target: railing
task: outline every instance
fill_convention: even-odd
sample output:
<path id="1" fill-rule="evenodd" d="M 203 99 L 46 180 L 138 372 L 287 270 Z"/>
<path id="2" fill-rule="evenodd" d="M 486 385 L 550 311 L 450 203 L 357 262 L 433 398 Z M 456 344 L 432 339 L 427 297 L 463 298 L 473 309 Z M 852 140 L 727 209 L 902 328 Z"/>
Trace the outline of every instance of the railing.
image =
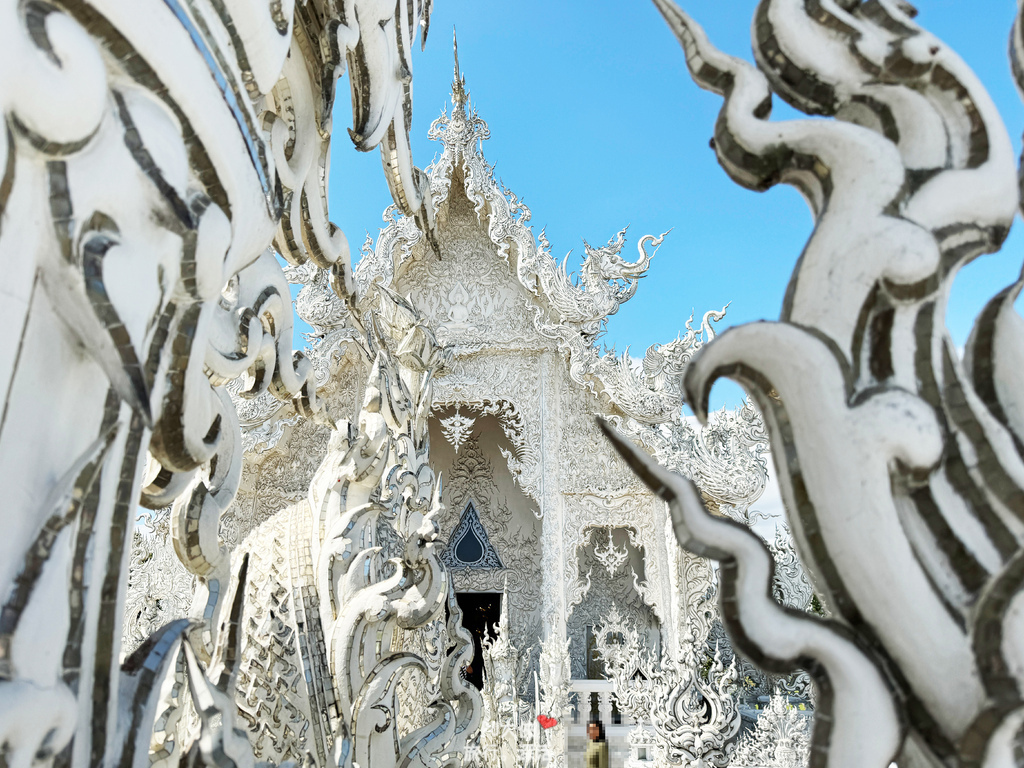
<path id="1" fill-rule="evenodd" d="M 613 701 L 614 685 L 610 680 L 577 679 L 570 682 L 570 703 L 568 741 L 570 753 L 582 754 L 586 744 L 585 728 L 592 710 L 595 706 L 599 717 L 604 725 L 609 748 L 609 763 L 612 768 L 622 768 L 626 766 L 633 768 L 650 765 L 654 757 L 654 734 L 649 723 L 643 723 L 649 738 L 632 745 L 630 735 L 637 723 L 625 714 L 619 712 Z"/>
<path id="2" fill-rule="evenodd" d="M 614 685 L 611 680 L 573 679 L 570 684 L 570 701 L 572 702 L 571 719 L 572 724 L 586 724 L 595 702 L 599 718 L 606 727 L 615 725 L 632 726 L 637 724 L 624 713 L 620 712 L 613 701 Z"/>

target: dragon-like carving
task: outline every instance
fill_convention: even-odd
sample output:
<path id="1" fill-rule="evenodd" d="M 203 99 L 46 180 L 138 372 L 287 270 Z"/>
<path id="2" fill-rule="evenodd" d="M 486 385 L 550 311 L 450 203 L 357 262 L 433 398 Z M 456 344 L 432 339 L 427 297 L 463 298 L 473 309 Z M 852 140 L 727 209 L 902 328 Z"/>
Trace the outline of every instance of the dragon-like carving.
<path id="1" fill-rule="evenodd" d="M 644 276 L 654 255 L 668 233 L 658 236 L 644 235 L 637 244 L 637 261 L 630 262 L 620 256 L 625 243 L 626 228 L 622 228 L 604 247 L 595 248 L 584 240 L 585 257 L 581 264 L 578 276 L 570 276 L 567 266 L 571 251 L 560 265 L 550 256 L 550 246 L 543 232 L 538 237 L 538 256 L 531 264 L 543 293 L 562 322 L 578 329 L 585 340 L 592 343 L 603 330 L 608 317 L 616 312 L 620 306 L 635 295 L 640 278 Z M 645 249 L 648 243 L 654 250 L 650 253 Z"/>
<path id="2" fill-rule="evenodd" d="M 692 329 L 692 316 L 686 323 L 687 332 L 666 344 L 650 346 L 645 354 L 640 366 L 634 366 L 628 350 L 620 355 L 612 353 L 599 354 L 594 345 L 584 346 L 586 336 L 572 337 L 563 331 L 558 334 L 560 342 L 566 344 L 570 350 L 577 350 L 572 359 L 570 370 L 574 370 L 582 383 L 597 384 L 599 391 L 630 419 L 645 425 L 657 425 L 678 421 L 682 402 L 682 372 L 697 350 L 715 337 L 715 331 L 711 324 L 725 317 L 724 307 L 722 311 L 706 311 L 699 329 Z"/>
<path id="3" fill-rule="evenodd" d="M 274 252 L 295 264 L 312 261 L 345 297 L 350 283 L 347 244 L 327 216 L 326 173 L 335 82 L 347 66 L 361 76 L 351 84 L 361 148 L 382 142 L 396 204 L 431 228 L 407 145 L 410 100 L 408 52 L 430 5 L 408 0 L 387 6 L 355 0 L 319 3 L 183 0 L 11 2 L 0 7 L 0 101 L 5 125 L 0 145 L 0 258 L 10 267 L 4 304 L 9 343 L 0 354 L 4 372 L 0 475 L 13 496 L 0 517 L 5 532 L 0 557 L 0 750 L 10 764 L 63 762 L 75 766 L 131 762 L 152 733 L 160 684 L 172 667 L 186 669 L 180 634 L 201 668 L 215 662 L 217 629 L 227 622 L 227 553 L 218 538 L 218 520 L 239 487 L 242 447 L 237 411 L 225 385 L 237 379 L 236 396 L 283 404 L 305 417 L 327 420 L 317 397 L 316 366 L 293 350 L 290 289 Z M 125 573 L 136 505 L 163 508 L 178 499 L 169 521 L 176 553 L 201 584 L 194 610 L 196 620 L 161 635 L 119 668 Z M 211 698 L 193 677 L 193 700 Z"/>
<path id="4" fill-rule="evenodd" d="M 1024 591 L 1023 461 L 1015 412 L 1021 320 L 1011 307 L 1021 283 L 1004 290 L 981 312 L 962 359 L 942 323 L 950 285 L 963 263 L 1001 246 L 1016 211 L 1018 195 L 1012 144 L 988 94 L 959 56 L 918 25 L 907 3 L 763 1 L 752 26 L 756 67 L 715 50 L 697 24 L 668 0 L 655 1 L 684 48 L 693 80 L 725 98 L 713 141 L 720 163 L 735 182 L 760 191 L 787 182 L 805 195 L 816 225 L 789 283 L 780 321 L 731 328 L 694 357 L 684 377 L 685 392 L 698 417 L 705 420 L 708 391 L 720 375 L 739 380 L 761 408 L 778 464 L 781 489 L 799 554 L 832 613 L 828 619 L 797 615 L 768 598 L 774 565 L 765 545 L 746 529 L 710 515 L 694 486 L 608 430 L 619 449 L 646 482 L 669 503 L 677 539 L 683 548 L 721 561 L 723 617 L 739 649 L 770 671 L 809 670 L 818 691 L 811 766 L 884 766 L 888 764 L 986 766 L 1017 764 L 1023 711 L 1020 649 L 1024 643 L 1015 607 Z M 769 121 L 773 93 L 804 113 L 832 119 Z M 1021 52 L 1019 21 L 1011 50 Z"/>
<path id="5" fill-rule="evenodd" d="M 646 384 L 651 390 L 677 393 L 677 399 L 681 401 L 683 396 L 682 385 L 682 376 L 689 361 L 700 347 L 712 341 L 716 335 L 712 324 L 723 319 L 728 305 L 720 311 L 711 310 L 705 313 L 698 328 L 692 328 L 693 318 L 692 314 L 685 324 L 686 332 L 669 343 L 650 346 L 643 357 L 642 367 Z"/>

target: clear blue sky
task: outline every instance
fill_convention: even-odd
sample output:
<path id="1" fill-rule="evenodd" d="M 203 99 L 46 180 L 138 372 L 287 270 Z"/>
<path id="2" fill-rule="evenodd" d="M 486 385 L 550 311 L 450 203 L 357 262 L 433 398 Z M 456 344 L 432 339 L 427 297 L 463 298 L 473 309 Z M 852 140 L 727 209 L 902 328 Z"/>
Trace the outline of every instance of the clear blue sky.
<path id="1" fill-rule="evenodd" d="M 514 4 L 483 0 L 436 0 L 427 47 L 414 58 L 413 152 L 416 163 L 425 168 L 439 148 L 425 137 L 428 126 L 448 100 L 452 70 L 451 30 L 458 26 L 460 60 L 474 104 L 492 130 L 483 150 L 503 181 L 531 207 L 535 234 L 544 226 L 557 258 L 572 250 L 571 265 L 582 255 L 581 238 L 601 245 L 628 222 L 630 254 L 639 235 L 673 229 L 636 294 L 610 321 L 605 343 L 640 356 L 648 345 L 673 339 L 690 315 L 733 302 L 719 327 L 778 317 L 785 286 L 813 223 L 805 204 L 794 190 L 781 186 L 763 195 L 743 190 L 726 178 L 708 144 L 721 99 L 698 89 L 686 72 L 682 51 L 651 3 L 640 0 L 522 0 Z M 1006 44 L 1016 8 L 1015 0 L 920 0 L 918 21 L 954 48 L 980 76 L 999 107 L 1019 153 L 1024 112 L 1011 77 Z M 346 233 L 355 256 L 367 230 L 376 238 L 389 198 L 377 153 L 355 153 L 344 129 L 351 125 L 347 79 L 341 80 L 329 187 L 331 218 Z M 1024 250 L 1019 222 L 1001 254 L 981 258 L 960 273 L 947 319 L 956 344 L 962 345 L 983 302 L 1017 276 Z M 719 48 L 750 59 L 749 27 L 756 0 L 684 0 L 682 6 L 703 25 Z M 712 397 L 712 407 L 739 405 L 743 392 L 730 384 L 718 384 Z M 775 118 L 789 114 L 777 98 Z"/>

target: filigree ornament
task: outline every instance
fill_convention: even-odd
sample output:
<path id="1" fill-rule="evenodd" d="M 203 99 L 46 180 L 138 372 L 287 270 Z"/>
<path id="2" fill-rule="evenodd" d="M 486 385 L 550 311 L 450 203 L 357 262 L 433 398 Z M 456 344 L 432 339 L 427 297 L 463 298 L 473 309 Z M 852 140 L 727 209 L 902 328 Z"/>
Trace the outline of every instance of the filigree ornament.
<path id="1" fill-rule="evenodd" d="M 657 660 L 644 645 L 636 628 L 613 607 L 600 627 L 595 628 L 597 651 L 615 688 L 615 695 L 619 708 L 637 722 L 651 721 L 661 758 L 670 765 L 728 766 L 733 738 L 740 728 L 740 718 L 734 691 L 736 680 L 735 665 L 724 666 L 717 649 L 704 676 L 701 669 L 701 655 L 691 635 L 683 635 L 679 658 L 664 655 Z"/>
<path id="2" fill-rule="evenodd" d="M 536 714 L 531 721 L 531 726 L 540 716 L 552 718 L 557 722 L 543 726 L 540 734 L 533 727 L 534 753 L 534 765 L 552 768 L 565 768 L 568 762 L 562 746 L 567 727 L 566 723 L 570 708 L 571 679 L 570 642 L 568 637 L 562 639 L 550 633 L 540 644 L 539 673 L 534 686 L 539 686 L 539 694 L 534 710 Z"/>
<path id="3" fill-rule="evenodd" d="M 770 697 L 767 705 L 759 714 L 753 730 L 743 734 L 737 742 L 729 765 L 746 768 L 804 768 L 808 763 L 809 756 L 810 730 L 808 713 L 788 703 L 788 698 L 780 692 L 775 692 Z"/>
<path id="4" fill-rule="evenodd" d="M 594 545 L 594 553 L 599 562 L 604 566 L 610 577 L 614 577 L 620 568 L 628 561 L 629 555 L 628 551 L 624 546 L 620 549 L 614 545 L 613 536 L 613 530 L 610 525 L 607 530 L 607 543 L 603 550 L 598 543 Z"/>
<path id="5" fill-rule="evenodd" d="M 644 550 L 646 578 L 636 576 L 634 590 L 655 611 L 669 635 L 673 634 L 668 556 L 662 533 L 664 511 L 610 447 L 603 446 L 592 415 L 601 412 L 621 421 L 643 445 L 660 445 L 662 459 L 707 480 L 709 496 L 722 505 L 746 509 L 761 494 L 767 474 L 764 433 L 756 410 L 749 403 L 738 417 L 722 413 L 719 425 L 703 432 L 681 419 L 680 374 L 695 350 L 712 337 L 721 312 L 706 313 L 698 327 L 691 318 L 684 334 L 670 344 L 652 347 L 640 369 L 621 356 L 600 356 L 591 335 L 613 309 L 633 295 L 650 258 L 655 238 L 645 239 L 635 262 L 623 258 L 624 232 L 604 248 L 586 247 L 586 263 L 578 281 L 558 278 L 559 266 L 529 228 L 530 210 L 495 178 L 481 148 L 490 130 L 472 108 L 461 72 L 456 72 L 451 109 L 430 130 L 444 151 L 428 170 L 436 207 L 441 262 L 428 252 L 415 225 L 392 208 L 385 212 L 385 227 L 374 244 L 366 242 L 356 273 L 356 309 L 351 315 L 337 307 L 323 278 L 305 275 L 299 305 L 320 336 L 338 332 L 373 310 L 370 298 L 376 285 L 389 286 L 419 306 L 441 340 L 454 348 L 453 362 L 435 381 L 435 406 L 442 420 L 450 418 L 452 408 L 465 418 L 495 415 L 512 447 L 500 449 L 516 482 L 537 504 L 532 508 L 537 518 L 564 504 L 564 541 L 554 537 L 542 541 L 546 558 L 564 570 L 566 589 L 550 589 L 545 615 L 566 617 L 588 592 L 587 569 L 577 572 L 576 560 L 583 534 L 597 525 L 628 525 L 632 544 Z M 557 453 L 557 467 L 544 468 L 544 444 Z M 545 423 L 544 414 L 557 402 L 557 425 Z M 621 517 L 605 509 L 604 504 L 622 504 Z M 472 581 L 473 588 L 496 588 L 494 582 Z M 469 436 L 458 444 L 458 456 L 468 450 Z"/>
<path id="6" fill-rule="evenodd" d="M 442 433 L 457 453 L 469 436 L 476 421 L 475 419 L 461 414 L 457 407 L 456 412 L 451 416 L 440 420 L 442 427 Z"/>
<path id="7" fill-rule="evenodd" d="M 774 539 L 767 543 L 775 564 L 772 588 L 774 597 L 782 604 L 806 611 L 810 609 L 814 596 L 814 590 L 798 558 L 792 535 L 785 523 L 779 522 L 776 527 Z"/>
<path id="8" fill-rule="evenodd" d="M 731 642 L 723 626 L 718 604 L 718 586 L 717 569 L 711 561 L 681 552 L 680 563 L 682 567 L 679 582 L 683 587 L 683 594 L 690 631 L 698 643 L 703 639 L 707 653 L 714 653 L 715 648 L 722 648 L 727 658 L 731 655 L 736 664 L 738 678 L 741 682 L 739 695 L 748 705 L 757 706 L 761 697 L 770 697 L 778 690 L 798 698 L 813 710 L 815 691 L 807 672 L 800 670 L 783 675 L 767 673 L 742 656 L 734 655 Z M 786 524 L 777 520 L 774 538 L 765 541 L 774 560 L 774 575 L 772 581 L 772 595 L 778 603 L 804 612 L 827 616 L 828 611 L 811 587 L 806 573 L 796 554 L 792 537 Z M 761 513 L 755 513 L 737 521 L 747 524 Z"/>
<path id="9" fill-rule="evenodd" d="M 564 560 L 563 573 L 568 587 L 566 599 L 570 630 L 582 642 L 582 631 L 587 619 L 598 619 L 609 606 L 601 604 L 613 599 L 619 606 L 636 605 L 636 610 L 630 617 L 654 632 L 657 623 L 666 634 L 666 641 L 675 642 L 675 619 L 671 607 L 674 603 L 671 583 L 669 554 L 660 531 L 664 521 L 664 506 L 656 499 L 634 491 L 626 495 L 617 495 L 613 498 L 592 494 L 567 497 L 566 505 L 565 551 L 571 554 Z M 632 572 L 632 585 L 627 578 L 609 578 L 606 569 L 593 554 L 592 547 L 584 545 L 585 536 L 596 525 L 611 524 L 626 530 L 629 545 L 642 557 L 643 574 Z"/>
<path id="10" fill-rule="evenodd" d="M 169 521 L 169 509 L 141 515 L 136 522 L 132 543 L 122 631 L 122 657 L 128 657 L 157 630 L 174 620 L 182 619 L 188 615 L 191 598 L 195 588 L 195 576 L 187 571 L 176 556 L 170 540 Z"/>
<path id="11" fill-rule="evenodd" d="M 643 644 L 655 656 L 659 656 L 665 647 L 674 642 L 675 634 L 670 626 L 671 616 L 666 605 L 660 605 L 660 595 L 668 593 L 664 583 L 651 583 L 650 575 L 658 572 L 655 559 L 644 557 L 646 549 L 642 550 L 637 546 L 640 536 L 630 536 L 630 545 L 642 560 L 648 579 L 640 582 L 640 575 L 628 567 L 621 575 L 610 573 L 597 556 L 593 542 L 583 548 L 574 564 L 580 577 L 575 586 L 579 586 L 579 592 L 570 592 L 567 601 L 570 607 L 566 623 L 567 634 L 572 643 L 571 661 L 574 678 L 585 679 L 589 676 L 592 659 L 588 659 L 588 634 L 596 626 L 604 621 L 609 612 L 616 611 L 641 633 Z"/>
<path id="12" fill-rule="evenodd" d="M 663 238 L 644 235 L 634 257 L 623 256 L 624 232 L 586 253 L 577 278 L 528 232 L 528 209 L 495 180 L 479 146 L 487 131 L 456 68 L 452 112 L 434 125 L 445 151 L 430 175 L 415 169 L 409 150 L 411 50 L 425 36 L 431 4 L 419 0 L 294 2 L 77 0 L 65 3 L 8 2 L 0 13 L 0 47 L 6 54 L 0 94 L 8 129 L 0 145 L 0 249 L 8 265 L 9 331 L 2 450 L 11 503 L 4 511 L 0 567 L 0 750 L 9 764 L 171 764 L 253 766 L 257 761 L 372 766 L 458 763 L 478 717 L 478 698 L 458 676 L 470 653 L 439 553 L 440 490 L 427 459 L 430 414 L 437 403 L 474 403 L 498 418 L 511 442 L 507 464 L 541 513 L 561 503 L 560 490 L 544 480 L 568 467 L 541 452 L 543 402 L 562 403 L 574 381 L 599 398 L 601 412 L 624 413 L 649 427 L 678 419 L 680 361 L 711 336 L 711 323 L 655 353 L 641 372 L 593 347 L 608 317 L 632 296 Z M 355 145 L 363 151 L 379 146 L 395 206 L 385 233 L 353 283 L 347 238 L 329 221 L 326 196 L 336 80 L 348 69 Z M 418 255 L 442 250 L 434 216 L 446 216 L 502 255 L 447 276 L 444 295 L 444 321 L 425 323 L 403 286 Z M 140 537 L 128 558 L 132 511 L 139 500 L 150 509 L 169 506 L 168 538 L 185 570 L 172 582 L 151 578 L 165 550 Z M 597 471 L 616 489 L 645 493 L 609 450 L 571 482 L 585 485 Z M 293 353 L 289 280 L 303 282 L 297 308 L 313 325 L 308 357 Z M 561 537 L 540 537 L 536 525 L 518 534 L 533 561 L 564 562 Z M 507 319 L 498 348 L 528 352 L 530 377 L 486 355 L 498 318 Z M 434 332 L 463 352 L 455 382 L 434 395 L 434 374 L 451 365 Z M 668 571 L 654 522 L 636 534 L 650 555 L 649 578 Z M 566 613 L 564 592 L 538 594 L 537 623 Z M 120 668 L 118 627 L 127 603 L 132 653 Z M 417 714 L 396 697 L 414 688 L 424 704 Z M 149 603 L 137 599 L 153 587 L 170 590 Z M 542 582 L 536 579 L 514 598 L 526 602 Z M 124 567 L 135 567 L 127 600 Z M 357 425 L 334 421 L 358 410 Z M 466 395 L 456 388 L 486 381 Z"/>

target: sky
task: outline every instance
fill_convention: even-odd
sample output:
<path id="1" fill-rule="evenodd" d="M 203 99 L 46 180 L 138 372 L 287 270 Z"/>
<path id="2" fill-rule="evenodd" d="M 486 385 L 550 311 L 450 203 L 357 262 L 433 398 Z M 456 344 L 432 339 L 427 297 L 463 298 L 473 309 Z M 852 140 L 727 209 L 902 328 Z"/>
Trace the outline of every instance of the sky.
<path id="1" fill-rule="evenodd" d="M 600 246 L 629 223 L 627 254 L 632 255 L 640 235 L 672 229 L 635 296 L 611 318 L 603 342 L 639 357 L 650 344 L 668 342 L 683 330 L 688 316 L 731 304 L 719 329 L 760 319 L 777 319 L 790 273 L 811 231 L 812 218 L 798 192 L 782 185 L 764 194 L 744 190 L 729 180 L 707 144 L 722 100 L 697 88 L 688 75 L 681 49 L 653 5 L 643 0 L 436 0 L 426 49 L 414 57 L 412 145 L 415 164 L 425 168 L 440 148 L 426 137 L 428 125 L 448 102 L 452 72 L 452 27 L 457 25 L 460 63 L 475 106 L 492 130 L 483 150 L 500 179 L 532 209 L 534 233 L 545 227 L 555 257 L 579 265 L 583 239 Z M 920 0 L 918 21 L 956 50 L 985 83 L 1000 110 L 1019 155 L 1024 111 L 1011 77 L 1007 48 L 1016 0 Z M 367 232 L 376 238 L 389 199 L 378 152 L 357 153 L 344 131 L 351 123 L 347 79 L 342 79 L 336 108 L 329 192 L 331 219 L 345 231 L 355 256 Z M 1017 276 L 1024 248 L 1019 221 L 1001 254 L 982 257 L 962 271 L 953 289 L 947 321 L 956 344 L 962 346 L 983 303 Z M 749 30 L 756 0 L 682 0 L 682 6 L 705 28 L 718 48 L 751 60 Z M 722 381 L 712 393 L 711 408 L 739 406 L 744 395 L 736 385 Z M 776 98 L 775 119 L 794 114 Z"/>

